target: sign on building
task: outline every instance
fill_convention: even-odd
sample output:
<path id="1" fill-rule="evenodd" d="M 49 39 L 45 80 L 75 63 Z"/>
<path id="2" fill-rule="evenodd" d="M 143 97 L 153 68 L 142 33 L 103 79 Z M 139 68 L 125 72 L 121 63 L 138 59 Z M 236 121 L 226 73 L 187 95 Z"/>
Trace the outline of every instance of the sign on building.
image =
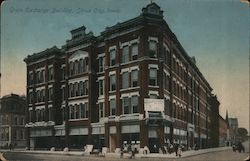
<path id="1" fill-rule="evenodd" d="M 144 110 L 147 112 L 164 112 L 164 99 L 157 99 L 145 98 L 144 101 Z"/>

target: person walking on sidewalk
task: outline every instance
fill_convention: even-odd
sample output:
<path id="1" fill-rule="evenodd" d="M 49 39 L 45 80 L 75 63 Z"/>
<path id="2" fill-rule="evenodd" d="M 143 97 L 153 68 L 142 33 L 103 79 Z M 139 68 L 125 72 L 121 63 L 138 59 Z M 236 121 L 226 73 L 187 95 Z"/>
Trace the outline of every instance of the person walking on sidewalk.
<path id="1" fill-rule="evenodd" d="M 178 156 L 178 152 L 177 154 L 178 150 L 178 144 L 176 143 L 174 144 L 174 148 L 176 155 L 177 156 Z"/>
<path id="2" fill-rule="evenodd" d="M 181 157 L 182 149 L 181 144 L 178 148 L 177 152 L 177 156 Z"/>

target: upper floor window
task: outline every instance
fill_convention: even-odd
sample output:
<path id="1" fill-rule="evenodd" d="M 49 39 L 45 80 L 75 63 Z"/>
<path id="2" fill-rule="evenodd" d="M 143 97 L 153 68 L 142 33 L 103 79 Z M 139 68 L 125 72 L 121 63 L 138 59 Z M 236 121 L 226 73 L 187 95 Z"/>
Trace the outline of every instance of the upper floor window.
<path id="1" fill-rule="evenodd" d="M 105 111 L 104 108 L 105 110 L 104 106 L 104 102 L 100 102 L 99 105 L 99 118 L 101 118 L 105 117 Z"/>
<path id="2" fill-rule="evenodd" d="M 53 67 L 49 67 L 48 72 L 48 79 L 49 81 L 54 79 L 52 78 L 54 77 L 53 74 Z"/>
<path id="3" fill-rule="evenodd" d="M 122 75 L 122 88 L 125 89 L 129 87 L 129 72 L 124 72 Z"/>
<path id="4" fill-rule="evenodd" d="M 29 83 L 28 81 L 29 85 L 32 85 L 34 82 L 34 76 L 32 71 L 30 74 L 29 72 Z"/>
<path id="5" fill-rule="evenodd" d="M 53 98 L 53 87 L 49 87 L 51 88 L 48 88 L 48 101 L 51 101 Z"/>
<path id="6" fill-rule="evenodd" d="M 116 115 L 116 103 L 115 99 L 111 99 L 110 102 L 110 114 L 111 116 Z"/>
<path id="7" fill-rule="evenodd" d="M 110 51 L 110 66 L 111 66 L 115 65 L 116 61 L 116 51 L 117 50 L 113 49 Z"/>
<path id="8" fill-rule="evenodd" d="M 129 61 L 129 46 L 124 46 L 122 50 L 122 63 L 125 63 Z"/>
<path id="9" fill-rule="evenodd" d="M 104 69 L 104 57 L 99 57 L 98 62 L 98 72 L 102 72 Z"/>
<path id="10" fill-rule="evenodd" d="M 28 97 L 29 95 L 29 104 L 32 104 L 33 102 L 33 92 L 31 92 L 33 91 L 29 92 Z"/>
<path id="11" fill-rule="evenodd" d="M 131 108 L 132 112 L 133 113 L 138 113 L 139 112 L 138 105 L 138 96 L 132 96 L 131 99 L 131 106 L 132 110 Z"/>
<path id="12" fill-rule="evenodd" d="M 138 82 L 138 70 L 132 70 L 131 75 L 131 86 L 133 87 L 137 87 L 139 83 Z"/>
<path id="13" fill-rule="evenodd" d="M 149 71 L 149 85 L 153 86 L 157 86 L 157 69 L 155 68 L 150 68 Z"/>
<path id="14" fill-rule="evenodd" d="M 115 91 L 116 89 L 116 75 L 111 75 L 110 78 L 110 91 Z"/>
<path id="15" fill-rule="evenodd" d="M 139 112 L 138 107 L 138 96 L 133 96 L 131 97 L 123 97 L 122 102 L 123 114 L 139 113 L 137 112 Z"/>
<path id="16" fill-rule="evenodd" d="M 127 97 L 123 97 L 122 101 L 123 113 L 124 114 L 129 114 L 130 113 L 129 106 L 129 98 Z"/>
<path id="17" fill-rule="evenodd" d="M 80 103 L 80 118 L 88 118 L 88 103 Z"/>
<path id="18" fill-rule="evenodd" d="M 64 101 L 66 96 L 65 95 L 65 87 L 62 87 L 61 89 L 62 101 Z"/>
<path id="19" fill-rule="evenodd" d="M 156 58 L 157 56 L 157 42 L 155 41 L 150 40 L 149 43 L 149 57 L 152 58 Z"/>
<path id="20" fill-rule="evenodd" d="M 131 48 L 131 52 L 132 60 L 137 60 L 138 58 L 138 45 L 139 44 L 135 43 L 133 44 L 132 44 Z"/>
<path id="21" fill-rule="evenodd" d="M 64 65 L 61 69 L 61 79 L 64 80 L 65 80 L 66 74 L 65 70 L 65 66 Z"/>
<path id="22" fill-rule="evenodd" d="M 99 80 L 99 96 L 104 94 L 104 80 Z"/>

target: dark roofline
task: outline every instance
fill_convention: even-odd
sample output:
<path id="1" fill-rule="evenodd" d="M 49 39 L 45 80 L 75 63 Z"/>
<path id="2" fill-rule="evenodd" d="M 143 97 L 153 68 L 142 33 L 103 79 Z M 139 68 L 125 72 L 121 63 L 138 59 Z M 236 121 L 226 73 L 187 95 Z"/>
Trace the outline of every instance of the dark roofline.
<path id="1" fill-rule="evenodd" d="M 86 30 L 86 28 L 83 24 L 83 26 L 77 28 L 70 31 L 72 34 L 79 31 L 84 30 Z"/>
<path id="2" fill-rule="evenodd" d="M 43 51 L 37 53 L 31 54 L 33 55 L 28 55 L 24 60 L 24 62 L 29 63 L 30 60 L 39 59 L 53 55 L 60 54 L 62 54 L 63 53 L 61 49 L 60 49 L 55 46 L 51 47 L 53 48 L 49 48 Z"/>

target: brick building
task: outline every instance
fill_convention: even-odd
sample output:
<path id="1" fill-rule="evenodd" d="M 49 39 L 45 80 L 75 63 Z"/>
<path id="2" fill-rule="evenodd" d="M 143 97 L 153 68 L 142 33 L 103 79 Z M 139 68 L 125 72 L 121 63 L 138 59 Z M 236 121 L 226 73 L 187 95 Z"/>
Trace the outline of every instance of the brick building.
<path id="1" fill-rule="evenodd" d="M 227 146 L 228 144 L 228 137 L 227 139 L 228 135 L 227 137 L 228 128 L 228 124 L 226 120 L 221 116 L 219 116 L 219 146 Z"/>
<path id="2" fill-rule="evenodd" d="M 25 98 L 15 94 L 11 94 L 9 95 L 3 96 L 0 101 L 0 147 L 3 147 L 7 148 L 10 144 L 14 146 L 15 147 L 26 147 L 26 138 L 25 117 Z"/>
<path id="3" fill-rule="evenodd" d="M 182 144 L 189 148 L 195 144 L 201 148 L 209 147 L 210 137 L 210 125 L 211 107 L 210 100 L 212 89 L 197 67 L 194 57 L 190 58 L 163 18 L 163 12 L 156 3 L 152 3 L 143 8 L 139 16 L 107 28 L 98 36 L 94 36 L 92 32 L 86 33 L 84 25 L 71 31 L 72 38 L 65 43 L 61 48 L 53 47 L 44 51 L 27 56 L 24 61 L 27 65 L 27 97 L 28 121 L 26 125 L 29 130 L 29 139 L 28 144 L 32 148 L 48 148 L 52 147 L 61 148 L 67 147 L 72 148 L 81 148 L 86 144 L 92 144 L 96 147 L 106 146 L 112 151 L 119 149 L 125 144 L 136 143 L 140 147 L 148 146 L 151 151 L 157 152 L 159 147 L 168 142 Z"/>

